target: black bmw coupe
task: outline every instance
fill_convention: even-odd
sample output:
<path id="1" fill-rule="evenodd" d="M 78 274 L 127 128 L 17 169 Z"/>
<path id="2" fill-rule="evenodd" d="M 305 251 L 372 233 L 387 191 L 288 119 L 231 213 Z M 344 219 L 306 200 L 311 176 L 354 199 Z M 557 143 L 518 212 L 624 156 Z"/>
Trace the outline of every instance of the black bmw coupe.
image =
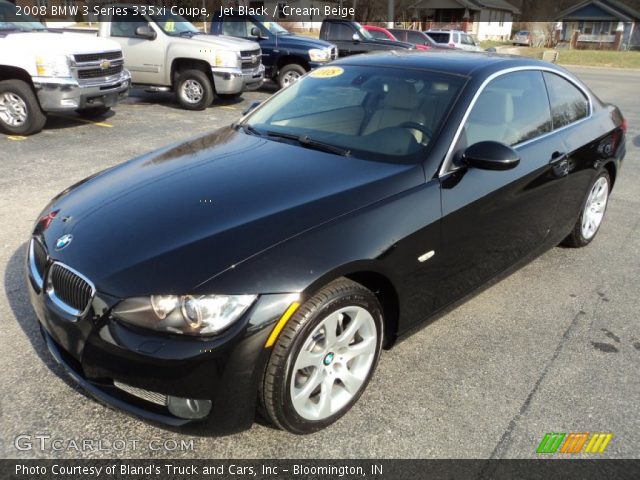
<path id="1" fill-rule="evenodd" d="M 318 69 L 250 111 L 238 123 L 146 155 L 93 176 L 65 190 L 51 201 L 34 227 L 26 261 L 31 300 L 50 351 L 74 379 L 99 400 L 148 419 L 176 426 L 195 423 L 221 431 L 241 430 L 252 424 L 256 409 L 277 426 L 295 433 L 308 433 L 332 424 L 355 404 L 373 375 L 381 349 L 390 347 L 397 338 L 487 283 L 560 243 L 579 248 L 590 243 L 598 232 L 625 153 L 626 123 L 618 108 L 600 100 L 574 76 L 555 65 L 528 59 L 485 54 L 392 52 L 347 58 Z"/>

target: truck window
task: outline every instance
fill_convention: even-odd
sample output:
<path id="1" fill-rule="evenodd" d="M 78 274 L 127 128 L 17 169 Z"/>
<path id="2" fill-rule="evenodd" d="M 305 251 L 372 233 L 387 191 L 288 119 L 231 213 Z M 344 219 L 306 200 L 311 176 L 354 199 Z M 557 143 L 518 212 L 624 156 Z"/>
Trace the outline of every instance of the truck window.
<path id="1" fill-rule="evenodd" d="M 348 41 L 352 40 L 353 35 L 355 32 L 349 25 L 342 23 L 329 23 L 329 30 L 328 39 L 331 40 L 344 41 Z"/>
<path id="2" fill-rule="evenodd" d="M 225 21 L 223 25 L 223 34 L 225 35 L 244 38 L 251 38 L 251 30 L 255 27 L 261 30 L 257 24 L 249 20 L 235 20 Z"/>
<path id="3" fill-rule="evenodd" d="M 135 32 L 138 27 L 143 26 L 148 26 L 148 23 L 142 15 L 115 15 L 112 17 L 111 30 L 111 36 L 114 37 L 137 38 Z"/>

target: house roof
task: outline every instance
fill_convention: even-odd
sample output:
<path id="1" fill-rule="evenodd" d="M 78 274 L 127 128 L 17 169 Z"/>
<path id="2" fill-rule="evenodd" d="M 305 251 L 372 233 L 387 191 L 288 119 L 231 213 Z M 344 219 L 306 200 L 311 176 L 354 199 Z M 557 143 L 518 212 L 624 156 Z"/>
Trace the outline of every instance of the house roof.
<path id="1" fill-rule="evenodd" d="M 467 9 L 471 11 L 479 11 L 486 8 L 501 10 L 505 10 L 516 14 L 520 13 L 519 9 L 505 0 L 419 0 L 411 5 L 407 8 L 420 9 Z"/>
<path id="2" fill-rule="evenodd" d="M 556 18 L 558 20 L 597 20 L 600 18 L 605 19 L 605 15 L 598 16 L 597 11 L 593 10 L 587 10 L 590 6 L 598 8 L 603 12 L 620 20 L 627 21 L 631 21 L 640 19 L 640 13 L 630 7 L 615 0 L 585 0 L 570 8 L 559 13 Z"/>

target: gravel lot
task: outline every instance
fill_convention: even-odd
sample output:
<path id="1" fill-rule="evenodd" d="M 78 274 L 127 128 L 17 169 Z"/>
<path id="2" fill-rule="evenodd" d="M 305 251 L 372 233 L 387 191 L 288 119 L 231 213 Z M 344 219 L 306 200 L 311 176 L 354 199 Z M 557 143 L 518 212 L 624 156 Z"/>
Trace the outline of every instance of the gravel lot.
<path id="1" fill-rule="evenodd" d="M 244 107 L 254 100 L 266 98 L 274 88 L 246 94 L 241 102 L 218 104 L 204 112 L 181 111 L 169 95 L 136 94 L 115 109 L 115 115 L 98 124 L 80 121 L 72 115 L 52 117 L 43 133 L 23 140 L 0 136 L 0 271 L 5 285 L 0 300 L 1 339 L 0 344 L 0 458 L 62 457 L 299 458 L 353 457 L 358 458 L 442 458 L 535 457 L 535 449 L 546 432 L 612 432 L 614 436 L 605 455 L 611 457 L 640 457 L 640 217 L 640 95 L 640 71 L 575 69 L 602 99 L 618 104 L 629 121 L 628 154 L 612 196 L 606 219 L 596 241 L 582 250 L 556 248 L 383 354 L 373 381 L 357 406 L 333 427 L 308 437 L 297 437 L 257 423 L 247 432 L 227 437 L 191 437 L 157 427 L 105 407 L 81 394 L 64 376 L 51 359 L 39 335 L 36 318 L 28 302 L 22 270 L 25 245 L 34 218 L 52 196 L 90 174 L 166 144 L 205 132 L 239 118 Z M 35 447 L 27 451 L 16 450 L 13 439 L 19 435 L 44 434 L 62 440 L 101 439 L 104 450 L 82 452 Z M 137 441 L 137 449 L 113 450 L 116 440 Z M 159 448 L 166 439 L 169 451 Z M 179 440 L 188 440 L 183 450 Z"/>

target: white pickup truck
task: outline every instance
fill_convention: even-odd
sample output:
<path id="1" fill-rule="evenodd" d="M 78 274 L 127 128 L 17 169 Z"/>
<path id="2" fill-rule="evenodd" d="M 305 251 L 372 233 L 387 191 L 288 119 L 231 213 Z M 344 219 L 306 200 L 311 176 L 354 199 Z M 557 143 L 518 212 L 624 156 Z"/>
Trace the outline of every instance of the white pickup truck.
<path id="1" fill-rule="evenodd" d="M 215 95 L 224 98 L 238 97 L 246 90 L 254 90 L 260 87 L 264 78 L 264 67 L 261 60 L 261 50 L 258 43 L 241 39 L 203 34 L 183 17 L 161 8 L 126 4 L 120 5 L 108 5 L 108 13 L 100 17 L 99 36 L 117 41 L 124 53 L 125 66 L 131 73 L 133 84 L 149 91 L 174 91 L 181 106 L 186 109 L 201 110 L 212 104 Z"/>
<path id="2" fill-rule="evenodd" d="M 0 0 L 0 132 L 16 135 L 27 135 L 39 132 L 46 123 L 46 113 L 72 111 L 90 117 L 103 115 L 127 93 L 130 85 L 130 76 L 124 67 L 122 51 L 117 43 L 105 39 L 88 37 L 80 34 L 50 32 L 41 24 L 25 16 L 16 16 L 15 5 Z"/>

